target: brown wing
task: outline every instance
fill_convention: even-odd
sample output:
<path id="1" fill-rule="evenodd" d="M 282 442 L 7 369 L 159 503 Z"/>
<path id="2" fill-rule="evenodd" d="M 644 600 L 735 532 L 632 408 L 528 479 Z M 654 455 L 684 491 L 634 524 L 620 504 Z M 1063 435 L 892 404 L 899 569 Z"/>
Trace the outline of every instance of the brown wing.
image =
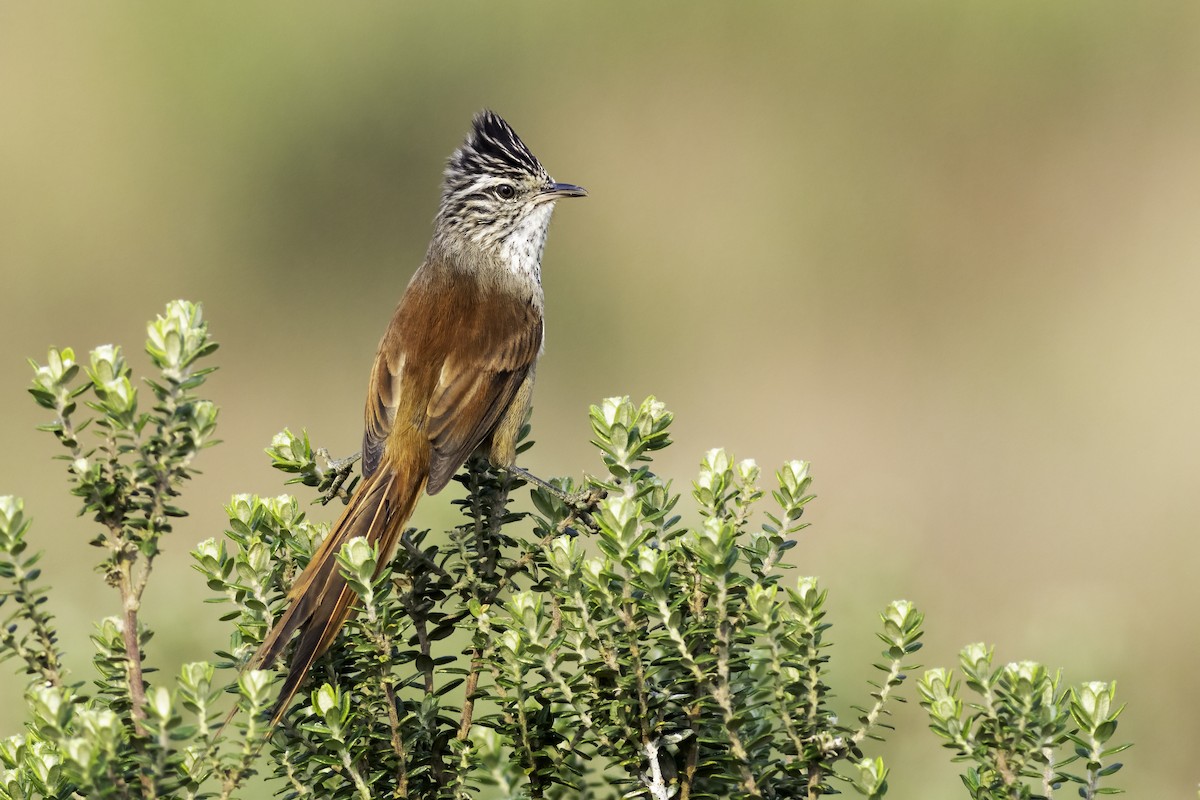
<path id="1" fill-rule="evenodd" d="M 543 325 L 540 313 L 531 305 L 526 304 L 524 312 L 511 315 L 517 324 L 494 327 L 486 347 L 469 350 L 462 348 L 451 352 L 442 367 L 427 410 L 427 433 L 431 446 L 427 492 L 433 494 L 440 491 L 476 448 L 492 433 L 534 365 L 542 345 Z"/>
<path id="2" fill-rule="evenodd" d="M 531 299 L 483 285 L 449 269 L 432 269 L 427 266 L 418 271 L 399 304 L 377 352 L 366 403 L 363 445 L 363 472 L 368 476 L 379 467 L 391 440 L 396 440 L 398 427 L 428 443 L 429 494 L 439 492 L 470 455 L 495 428 L 536 362 L 542 344 L 543 326 L 540 306 Z"/>
<path id="3" fill-rule="evenodd" d="M 382 457 L 386 440 L 392 428 L 400 399 L 402 375 L 404 364 L 404 352 L 396 348 L 385 348 L 382 342 L 373 367 L 366 403 L 362 452 L 362 471 L 364 478 L 369 477 L 377 468 Z"/>

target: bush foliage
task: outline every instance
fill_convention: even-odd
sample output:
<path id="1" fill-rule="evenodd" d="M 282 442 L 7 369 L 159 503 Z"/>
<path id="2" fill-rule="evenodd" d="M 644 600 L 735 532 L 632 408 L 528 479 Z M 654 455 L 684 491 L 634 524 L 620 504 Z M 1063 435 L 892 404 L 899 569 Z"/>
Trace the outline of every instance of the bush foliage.
<path id="1" fill-rule="evenodd" d="M 227 531 L 194 547 L 195 565 L 227 612 L 231 642 L 211 662 L 186 664 L 174 680 L 149 678 L 139 606 L 163 537 L 183 513 L 178 496 L 201 450 L 213 443 L 218 409 L 197 394 L 211 371 L 212 343 L 199 306 L 178 300 L 149 326 L 146 348 L 156 373 L 138 387 L 118 346 L 97 347 L 82 366 L 70 349 L 54 350 L 36 370 L 31 394 L 53 417 L 45 426 L 64 448 L 69 488 L 95 523 L 100 571 L 116 592 L 115 615 L 99 621 L 91 638 L 95 673 L 87 683 L 68 676 L 21 499 L 0 497 L 0 604 L 6 605 L 0 655 L 15 659 L 29 679 L 25 731 L 0 741 L 0 798 L 245 797 L 251 776 L 264 773 L 281 796 L 333 798 L 811 798 L 850 790 L 875 799 L 887 793 L 888 767 L 868 750 L 891 729 L 887 720 L 921 643 L 923 615 L 908 601 L 893 601 L 880 614 L 878 674 L 847 725 L 829 706 L 827 594 L 813 577 L 794 575 L 787 556 L 798 541 L 811 481 L 807 462 L 789 461 L 766 481 L 754 461 L 736 461 L 720 449 L 707 452 L 686 498 L 651 469 L 653 454 L 668 446 L 672 415 L 658 402 L 611 398 L 590 409 L 596 474 L 532 491 L 533 513 L 514 512 L 509 500 L 525 483 L 475 457 L 460 474 L 462 523 L 441 535 L 409 530 L 389 564 L 363 539 L 348 542 L 338 559 L 361 604 L 334 648 L 316 663 L 307 689 L 276 730 L 264 721 L 274 701 L 273 673 L 239 670 L 286 605 L 286 592 L 327 532 L 295 497 L 233 496 Z M 962 784 L 971 798 L 1049 798 L 1073 785 L 1085 799 L 1114 791 L 1101 783 L 1118 769 L 1114 686 L 1095 682 L 1072 688 L 1037 663 L 993 665 L 991 648 L 972 644 L 961 653 L 960 673 L 931 669 L 917 683 L 934 732 L 966 767 Z M 331 462 L 302 435 L 283 431 L 267 450 L 272 463 L 327 502 L 353 491 L 348 462 Z M 232 726 L 219 725 L 231 702 L 237 706 Z"/>

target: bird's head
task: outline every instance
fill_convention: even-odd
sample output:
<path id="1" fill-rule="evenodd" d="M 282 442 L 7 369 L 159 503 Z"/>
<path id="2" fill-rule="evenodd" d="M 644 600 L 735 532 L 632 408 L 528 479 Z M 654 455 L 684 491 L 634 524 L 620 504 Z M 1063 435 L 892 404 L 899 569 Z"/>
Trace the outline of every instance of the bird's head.
<path id="1" fill-rule="evenodd" d="M 472 129 L 465 142 L 451 157 L 445 170 L 442 198 L 436 220 L 436 235 L 444 244 L 478 248 L 514 262 L 513 268 L 537 271 L 548 226 L 555 202 L 560 198 L 586 196 L 586 190 L 576 185 L 555 182 L 507 122 L 490 110 L 483 110 L 474 117 Z"/>

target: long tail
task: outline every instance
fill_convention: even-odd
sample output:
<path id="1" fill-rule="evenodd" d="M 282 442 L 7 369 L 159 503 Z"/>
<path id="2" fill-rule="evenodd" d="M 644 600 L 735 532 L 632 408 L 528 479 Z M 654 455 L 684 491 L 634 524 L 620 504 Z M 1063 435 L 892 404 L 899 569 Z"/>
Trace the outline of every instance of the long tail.
<path id="1" fill-rule="evenodd" d="M 347 541 L 359 536 L 378 546 L 381 566 L 387 562 L 425 487 L 425 475 L 401 475 L 396 468 L 384 463 L 358 487 L 346 509 L 290 591 L 291 604 L 270 631 L 249 663 L 247 668 L 266 668 L 275 662 L 287 646 L 295 631 L 299 630 L 287 675 L 272 715 L 271 726 L 275 726 L 286 711 L 315 660 L 329 648 L 348 617 L 356 595 L 342 577 L 336 556 Z"/>

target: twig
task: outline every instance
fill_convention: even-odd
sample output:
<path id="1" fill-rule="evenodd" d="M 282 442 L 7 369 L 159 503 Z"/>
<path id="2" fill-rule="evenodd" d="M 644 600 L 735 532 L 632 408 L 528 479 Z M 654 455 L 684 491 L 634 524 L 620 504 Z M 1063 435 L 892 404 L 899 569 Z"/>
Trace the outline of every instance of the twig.
<path id="1" fill-rule="evenodd" d="M 808 800 L 817 800 L 824 793 L 822 787 L 824 775 L 820 760 L 814 760 L 809 767 L 807 785 L 807 796 Z"/>
<path id="2" fill-rule="evenodd" d="M 131 701 L 131 715 L 136 735 L 140 737 L 145 735 L 144 722 L 146 718 L 145 705 L 145 690 L 138 633 L 138 613 L 140 604 L 133 588 L 131 574 L 132 562 L 122 553 L 120 557 L 118 586 L 122 600 L 123 618 L 122 633 L 126 656 L 126 665 Z"/>
<path id="3" fill-rule="evenodd" d="M 697 687 L 693 687 L 693 695 L 694 701 L 685 711 L 691 733 L 686 745 L 686 752 L 684 769 L 680 784 L 680 800 L 690 800 L 691 789 L 696 777 L 699 752 L 698 729 L 697 725 L 701 711 L 700 699 L 697 695 Z"/>
<path id="4" fill-rule="evenodd" d="M 398 760 L 397 774 L 396 776 L 397 782 L 394 796 L 400 798 L 408 798 L 407 753 L 402 739 L 394 689 L 389 681 L 383 681 L 383 688 L 388 707 L 388 717 L 391 730 L 391 743 Z"/>
<path id="5" fill-rule="evenodd" d="M 367 785 L 360 771 L 355 765 L 350 757 L 349 750 L 344 743 L 340 743 L 339 751 L 343 765 L 350 776 L 360 796 L 365 800 L 372 800 L 372 795 L 370 789 Z"/>
<path id="6" fill-rule="evenodd" d="M 732 702 L 732 690 L 729 682 L 730 634 L 730 622 L 724 619 L 717 627 L 717 683 L 711 688 L 711 693 L 721 709 L 732 753 L 739 763 L 743 790 L 751 797 L 762 797 L 761 791 L 753 774 L 747 765 L 750 759 L 740 736 L 737 732 L 737 724 Z M 725 584 L 722 580 L 718 607 L 724 607 Z"/>
<path id="7" fill-rule="evenodd" d="M 876 700 L 871 709 L 865 716 L 862 724 L 850 739 L 855 744 L 859 744 L 875 726 L 884 709 L 891 692 L 899 683 L 899 678 L 902 673 L 902 662 L 898 659 L 893 659 L 888 674 L 876 696 Z"/>
<path id="8" fill-rule="evenodd" d="M 481 662 L 481 652 L 477 646 L 471 650 L 469 671 L 464 686 L 464 696 L 457 739 L 461 742 L 466 742 L 473 722 L 474 696 L 478 686 Z"/>

